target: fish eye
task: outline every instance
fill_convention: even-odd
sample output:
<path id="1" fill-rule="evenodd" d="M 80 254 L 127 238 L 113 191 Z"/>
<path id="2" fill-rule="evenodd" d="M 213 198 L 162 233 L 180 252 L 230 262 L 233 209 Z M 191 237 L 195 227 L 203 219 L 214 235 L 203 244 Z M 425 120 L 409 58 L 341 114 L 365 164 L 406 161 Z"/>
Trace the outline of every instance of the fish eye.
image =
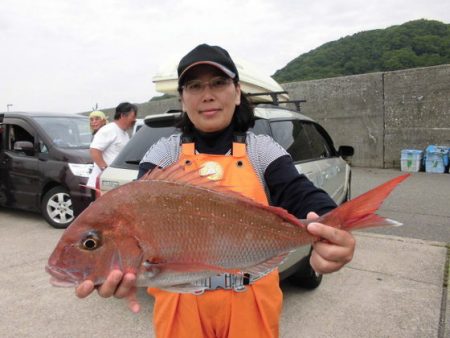
<path id="1" fill-rule="evenodd" d="M 97 248 L 98 243 L 97 240 L 96 240 L 92 238 L 86 238 L 83 243 L 83 247 L 88 250 L 92 250 L 96 248 Z"/>
<path id="2" fill-rule="evenodd" d="M 100 235 L 96 232 L 92 231 L 92 232 L 87 233 L 85 237 L 82 239 L 81 244 L 83 249 L 91 251 L 96 249 L 101 246 L 101 239 Z"/>

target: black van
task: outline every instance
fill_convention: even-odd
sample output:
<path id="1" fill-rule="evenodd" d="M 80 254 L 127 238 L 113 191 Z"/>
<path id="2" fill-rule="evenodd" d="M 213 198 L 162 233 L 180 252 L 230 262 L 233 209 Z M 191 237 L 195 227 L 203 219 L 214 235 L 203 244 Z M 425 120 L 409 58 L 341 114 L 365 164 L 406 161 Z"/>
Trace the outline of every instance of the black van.
<path id="1" fill-rule="evenodd" d="M 73 221 L 76 216 L 88 206 L 91 201 L 91 195 L 90 190 L 84 187 L 87 182 L 92 166 L 92 161 L 89 154 L 89 146 L 92 138 L 90 130 L 88 117 L 76 114 L 33 113 L 23 112 L 0 113 L 0 206 L 10 207 L 32 211 L 41 212 L 49 224 L 56 228 L 65 228 Z"/>

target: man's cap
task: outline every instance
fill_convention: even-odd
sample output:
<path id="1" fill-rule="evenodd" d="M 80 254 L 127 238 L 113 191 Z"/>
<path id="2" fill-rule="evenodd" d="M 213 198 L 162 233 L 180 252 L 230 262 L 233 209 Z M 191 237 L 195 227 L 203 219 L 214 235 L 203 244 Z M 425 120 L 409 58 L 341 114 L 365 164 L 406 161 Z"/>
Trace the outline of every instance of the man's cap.
<path id="1" fill-rule="evenodd" d="M 189 69 L 201 64 L 205 64 L 213 66 L 219 69 L 232 79 L 239 80 L 239 75 L 235 64 L 226 50 L 218 46 L 212 46 L 205 44 L 201 44 L 188 53 L 180 60 L 177 71 L 178 73 L 178 84 L 181 85 L 183 77 Z"/>
<path id="2" fill-rule="evenodd" d="M 94 117 L 99 117 L 104 120 L 108 120 L 107 119 L 104 113 L 101 111 L 95 110 L 97 111 L 93 111 L 89 114 L 89 118 Z"/>

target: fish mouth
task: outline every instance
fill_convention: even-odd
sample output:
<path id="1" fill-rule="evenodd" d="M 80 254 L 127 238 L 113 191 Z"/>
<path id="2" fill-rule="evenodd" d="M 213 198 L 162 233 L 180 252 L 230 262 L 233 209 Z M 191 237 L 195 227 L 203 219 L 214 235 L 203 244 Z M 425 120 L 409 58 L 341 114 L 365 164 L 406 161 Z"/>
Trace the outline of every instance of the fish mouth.
<path id="1" fill-rule="evenodd" d="M 53 286 L 60 287 L 74 287 L 78 285 L 79 284 L 76 280 L 71 274 L 56 267 L 54 267 L 47 265 L 45 268 L 46 272 L 50 274 L 51 275 L 50 282 Z"/>

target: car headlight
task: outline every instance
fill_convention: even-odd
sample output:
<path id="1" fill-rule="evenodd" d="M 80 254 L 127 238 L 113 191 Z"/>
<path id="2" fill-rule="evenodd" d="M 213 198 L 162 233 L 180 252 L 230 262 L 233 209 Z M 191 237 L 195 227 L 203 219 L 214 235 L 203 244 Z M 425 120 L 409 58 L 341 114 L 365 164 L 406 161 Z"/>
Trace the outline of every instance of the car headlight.
<path id="1" fill-rule="evenodd" d="M 71 171 L 74 176 L 84 177 L 88 178 L 93 168 L 93 164 L 82 164 L 72 163 L 68 163 L 69 167 Z"/>

